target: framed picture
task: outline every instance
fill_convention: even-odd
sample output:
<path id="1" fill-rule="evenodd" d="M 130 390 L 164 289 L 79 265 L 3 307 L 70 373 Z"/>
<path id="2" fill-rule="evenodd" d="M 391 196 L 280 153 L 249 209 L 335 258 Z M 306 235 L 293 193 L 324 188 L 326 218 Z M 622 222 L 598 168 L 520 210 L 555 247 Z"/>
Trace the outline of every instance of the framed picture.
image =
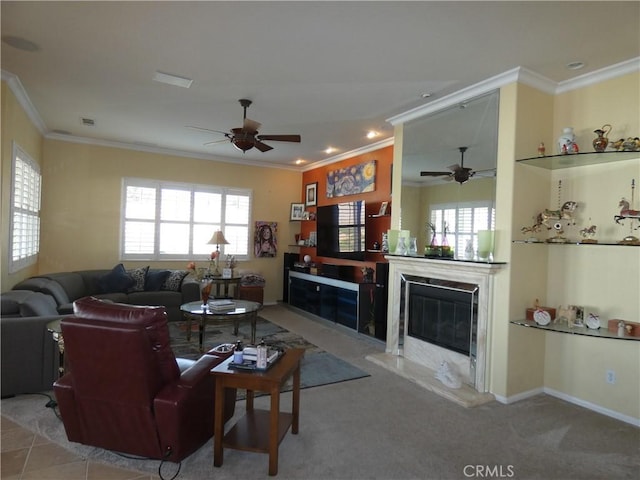
<path id="1" fill-rule="evenodd" d="M 317 206 L 317 191 L 318 183 L 317 182 L 306 185 L 305 206 Z"/>
<path id="2" fill-rule="evenodd" d="M 380 215 L 386 215 L 388 206 L 388 202 L 384 201 L 386 202 L 382 202 L 380 207 L 379 214 Z"/>
<path id="3" fill-rule="evenodd" d="M 290 216 L 290 220 L 301 220 L 303 219 L 304 209 L 305 205 L 302 203 L 292 203 L 291 206 Z"/>

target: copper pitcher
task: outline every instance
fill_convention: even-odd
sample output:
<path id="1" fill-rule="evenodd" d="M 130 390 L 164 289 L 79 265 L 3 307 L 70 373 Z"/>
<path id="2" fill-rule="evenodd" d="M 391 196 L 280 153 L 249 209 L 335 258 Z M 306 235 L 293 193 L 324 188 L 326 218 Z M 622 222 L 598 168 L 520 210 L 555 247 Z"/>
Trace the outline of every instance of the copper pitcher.
<path id="1" fill-rule="evenodd" d="M 612 128 L 610 124 L 606 124 L 599 129 L 594 130 L 594 133 L 598 136 L 593 141 L 593 147 L 596 152 L 604 152 L 609 142 L 607 135 L 609 134 Z"/>

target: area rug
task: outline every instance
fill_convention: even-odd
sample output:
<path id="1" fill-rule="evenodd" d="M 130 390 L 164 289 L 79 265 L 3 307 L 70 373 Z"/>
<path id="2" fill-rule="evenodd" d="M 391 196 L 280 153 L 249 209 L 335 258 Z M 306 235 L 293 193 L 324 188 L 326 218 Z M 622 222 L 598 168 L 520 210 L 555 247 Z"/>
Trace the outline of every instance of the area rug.
<path id="1" fill-rule="evenodd" d="M 280 349 L 295 348 L 301 348 L 305 350 L 304 356 L 301 362 L 301 388 L 306 388 L 352 380 L 369 376 L 369 374 L 312 344 L 299 335 L 293 333 L 259 316 L 256 322 L 256 341 L 264 340 L 268 346 Z M 234 334 L 232 324 L 206 325 L 203 345 L 206 351 L 222 343 L 235 343 L 238 339 L 245 345 L 250 344 L 251 334 L 250 322 L 243 322 L 239 324 L 238 333 Z M 187 340 L 187 322 L 170 322 L 171 347 L 177 357 L 196 359 L 200 357 L 197 326 L 192 322 L 191 340 Z M 290 391 L 292 379 L 283 386 L 282 391 Z M 239 391 L 239 398 L 244 398 L 244 392 Z"/>

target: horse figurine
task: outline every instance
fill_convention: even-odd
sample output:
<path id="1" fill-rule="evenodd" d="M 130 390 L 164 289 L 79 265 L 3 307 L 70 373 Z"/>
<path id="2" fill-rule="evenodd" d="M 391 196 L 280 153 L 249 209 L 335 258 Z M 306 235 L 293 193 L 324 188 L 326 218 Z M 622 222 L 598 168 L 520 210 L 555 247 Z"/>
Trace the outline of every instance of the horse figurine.
<path id="1" fill-rule="evenodd" d="M 573 213 L 577 207 L 578 203 L 574 201 L 566 201 L 559 210 L 554 210 L 546 209 L 540 214 L 542 219 L 542 224 L 549 228 L 551 228 L 548 222 L 550 220 L 569 220 L 571 225 L 575 225 L 575 220 L 573 217 Z"/>
<path id="2" fill-rule="evenodd" d="M 597 227 L 596 225 L 592 225 L 584 228 L 579 231 L 579 232 L 583 238 L 584 239 L 580 242 L 583 243 L 596 243 L 598 242 L 591 237 L 594 237 L 596 233 Z"/>
<path id="3" fill-rule="evenodd" d="M 532 226 L 528 227 L 525 227 L 527 226 L 521 228 L 521 232 L 522 234 L 526 234 L 530 233 L 531 234 L 540 233 L 543 222 L 543 218 L 541 213 L 537 213 L 539 214 L 535 217 L 535 222 Z M 546 228 L 549 229 L 550 227 Z"/>
<path id="4" fill-rule="evenodd" d="M 615 215 L 614 219 L 616 223 L 622 225 L 622 220 L 629 218 L 636 219 L 640 220 L 640 210 L 635 210 L 630 208 L 630 204 L 628 200 L 623 197 L 620 201 L 618 205 L 621 209 L 619 215 Z M 635 228 L 640 228 L 640 225 Z"/>

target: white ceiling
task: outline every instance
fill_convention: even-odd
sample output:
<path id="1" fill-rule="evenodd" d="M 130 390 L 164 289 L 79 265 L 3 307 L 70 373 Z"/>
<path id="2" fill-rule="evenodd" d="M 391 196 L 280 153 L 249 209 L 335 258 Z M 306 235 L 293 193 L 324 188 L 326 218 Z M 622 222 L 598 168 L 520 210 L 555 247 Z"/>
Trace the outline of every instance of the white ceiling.
<path id="1" fill-rule="evenodd" d="M 558 83 L 640 56 L 640 2 L 384 2 L 270 2 L 55 2 L 1 1 L 2 37 L 15 36 L 36 43 L 38 51 L 24 51 L 2 42 L 2 70 L 17 77 L 41 119 L 45 135 L 61 138 L 59 131 L 75 140 L 114 142 L 154 147 L 206 158 L 292 167 L 297 159 L 305 160 L 302 168 L 391 137 L 394 128 L 385 120 L 520 66 Z M 243 154 L 228 143 L 202 146 L 224 136 L 186 129 L 187 124 L 225 132 L 242 125 L 241 97 L 254 101 L 246 116 L 261 123 L 261 134 L 301 134 L 301 144 L 265 141 L 275 148 L 265 154 L 254 149 Z M 155 83 L 151 78 L 156 70 L 194 79 L 190 89 Z M 586 67 L 576 72 L 565 67 L 571 61 L 585 61 Z M 370 141 L 364 135 L 372 128 L 382 135 Z M 82 125 L 82 117 L 95 120 L 94 128 Z M 330 155 L 323 151 L 330 145 L 338 150 Z"/>

